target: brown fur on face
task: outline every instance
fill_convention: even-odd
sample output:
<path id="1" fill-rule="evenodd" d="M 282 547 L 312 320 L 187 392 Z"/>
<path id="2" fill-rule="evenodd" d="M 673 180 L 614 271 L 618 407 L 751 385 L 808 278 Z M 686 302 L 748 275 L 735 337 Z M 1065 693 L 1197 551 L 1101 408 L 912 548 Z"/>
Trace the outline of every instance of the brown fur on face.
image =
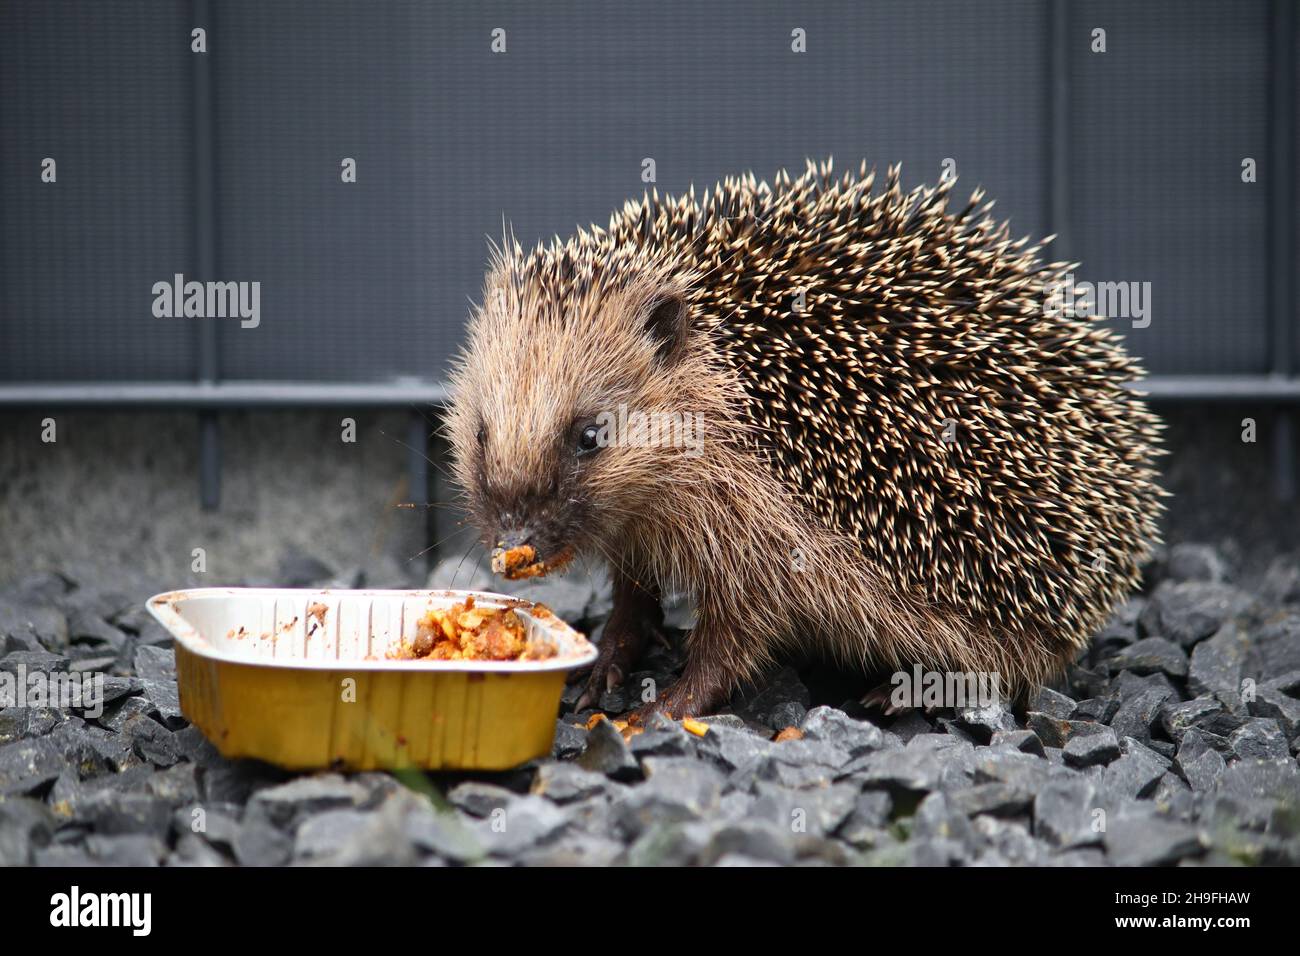
<path id="1" fill-rule="evenodd" d="M 946 210 L 948 185 L 904 194 L 893 170 L 886 191 L 873 194 L 866 171 L 838 179 L 812 164 L 800 178 L 730 180 L 705 195 L 628 204 L 608 225 L 525 254 L 515 243 L 497 257 L 454 379 L 450 430 L 457 476 L 490 545 L 524 527 L 541 556 L 569 546 L 607 558 L 617 573 L 665 590 L 685 590 L 697 601 L 697 626 L 689 637 L 685 711 L 706 707 L 791 649 L 814 649 L 853 666 L 995 673 L 1006 690 L 1023 690 L 1059 672 L 1138 578 L 1138 566 L 1154 540 L 1161 506 L 1153 465 L 1160 423 L 1123 384 L 1140 372 L 1115 339 L 1088 319 L 1044 312 L 1044 286 L 1064 276 L 1066 263 L 1047 263 L 978 211 L 979 195 L 958 214 Z M 703 422 L 703 448 L 611 446 L 589 456 L 575 455 L 575 426 L 624 405 L 637 411 L 693 413 Z"/>
<path id="2" fill-rule="evenodd" d="M 447 421 L 457 479 L 466 490 L 472 518 L 492 546 L 513 530 L 528 526 L 542 561 L 568 547 L 614 557 L 623 549 L 620 543 L 647 516 L 647 505 L 671 493 L 679 481 L 676 460 L 695 451 L 686 447 L 611 443 L 586 456 L 576 452 L 580 429 L 617 419 L 620 408 L 645 412 L 707 414 L 710 425 L 734 417 L 725 398 L 738 390 L 723 368 L 710 367 L 700 333 L 689 326 L 689 275 L 676 275 L 653 257 L 639 257 L 561 284 L 558 277 L 570 266 L 562 261 L 547 268 L 533 258 L 525 262 L 517 246 L 499 257 L 487 280 L 483 305 L 475 314 L 466 348 L 452 379 L 453 404 Z M 672 328 L 651 330 L 648 324 L 657 311 L 681 310 Z M 739 421 L 719 434 L 735 433 Z"/>

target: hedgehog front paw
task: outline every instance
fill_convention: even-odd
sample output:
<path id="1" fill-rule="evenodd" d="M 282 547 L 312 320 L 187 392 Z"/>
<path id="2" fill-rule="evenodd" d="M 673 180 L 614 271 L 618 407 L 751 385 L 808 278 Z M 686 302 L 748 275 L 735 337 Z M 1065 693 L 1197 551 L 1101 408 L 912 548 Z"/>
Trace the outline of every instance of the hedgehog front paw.
<path id="1" fill-rule="evenodd" d="M 728 685 L 718 676 L 710 677 L 708 673 L 698 670 L 693 671 L 689 665 L 676 682 L 654 700 L 645 704 L 630 714 L 628 718 L 629 724 L 644 726 L 651 716 L 658 713 L 675 720 L 712 714 L 729 701 Z"/>
<path id="2" fill-rule="evenodd" d="M 581 711 L 589 707 L 597 706 L 602 695 L 621 686 L 627 674 L 639 658 L 651 638 L 662 632 L 650 622 L 616 622 L 612 617 L 606 624 L 605 629 L 598 645 L 598 655 L 588 676 L 585 688 L 575 705 L 575 710 Z"/>

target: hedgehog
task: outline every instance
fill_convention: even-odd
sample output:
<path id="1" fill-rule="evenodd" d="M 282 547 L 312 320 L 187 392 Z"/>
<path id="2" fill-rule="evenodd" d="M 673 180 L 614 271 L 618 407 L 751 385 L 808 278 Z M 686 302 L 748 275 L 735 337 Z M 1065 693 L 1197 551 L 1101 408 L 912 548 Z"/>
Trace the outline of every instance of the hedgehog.
<path id="1" fill-rule="evenodd" d="M 894 166 L 878 190 L 874 168 L 838 176 L 829 162 L 809 162 L 801 176 L 730 177 L 701 196 L 660 197 L 656 189 L 597 225 L 525 250 L 511 235 L 493 248 L 484 290 L 452 370 L 446 431 L 465 504 L 500 570 L 518 576 L 561 570 L 579 553 L 609 563 L 614 601 L 577 709 L 620 685 L 662 627 L 662 596 L 687 594 L 696 607 L 680 677 L 632 716 L 710 714 L 782 662 L 811 654 L 868 676 L 912 671 L 989 675 L 1017 699 L 1059 676 L 1121 599 L 1140 585 L 1140 568 L 1157 542 L 1163 494 L 1155 468 L 1162 425 L 1131 385 L 1142 371 L 1069 282 L 1075 264 L 1043 261 L 1042 245 L 1013 238 L 977 189 L 960 212 L 948 210 L 952 179 L 906 191 Z"/>

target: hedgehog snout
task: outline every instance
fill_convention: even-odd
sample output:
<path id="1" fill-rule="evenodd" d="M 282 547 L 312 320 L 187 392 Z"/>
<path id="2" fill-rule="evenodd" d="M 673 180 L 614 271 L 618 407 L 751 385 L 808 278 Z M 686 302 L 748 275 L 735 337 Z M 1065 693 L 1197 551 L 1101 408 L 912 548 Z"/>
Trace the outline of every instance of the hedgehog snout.
<path id="1" fill-rule="evenodd" d="M 508 525 L 509 516 L 503 516 L 501 525 L 495 540 L 495 545 L 507 550 L 525 546 L 533 546 L 533 529 L 527 525 L 516 527 Z"/>
<path id="2" fill-rule="evenodd" d="M 567 542 L 562 541 L 552 508 L 545 502 L 533 500 L 512 503 L 498 510 L 495 532 L 492 536 L 492 546 L 508 550 L 528 546 L 533 548 L 539 559 L 543 559 L 562 549 Z"/>

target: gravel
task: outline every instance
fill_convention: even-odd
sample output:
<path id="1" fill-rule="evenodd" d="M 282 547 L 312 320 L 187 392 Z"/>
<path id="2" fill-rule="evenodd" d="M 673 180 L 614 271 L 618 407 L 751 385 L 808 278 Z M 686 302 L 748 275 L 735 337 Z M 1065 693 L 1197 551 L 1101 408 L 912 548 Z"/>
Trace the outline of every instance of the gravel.
<path id="1" fill-rule="evenodd" d="M 0 866 L 17 865 L 630 865 L 1073 865 L 1300 864 L 1300 565 L 1277 561 L 1258 582 L 1233 581 L 1230 561 L 1213 547 L 1189 542 L 1170 548 L 1149 594 L 1127 601 L 1058 684 L 1039 689 L 1020 705 L 883 715 L 867 711 L 819 671 L 785 667 L 711 718 L 702 737 L 660 718 L 628 741 L 606 720 L 586 728 L 593 711 L 572 712 L 578 688 L 567 688 L 551 755 L 507 773 L 408 775 L 285 772 L 253 761 L 225 761 L 180 712 L 170 641 L 137 610 L 155 582 L 106 585 L 68 573 L 35 575 L 0 591 L 0 674 L 103 673 L 103 711 L 40 705 L 0 707 Z M 607 581 L 590 578 L 538 584 L 576 622 L 594 631 L 610 607 Z M 654 647 L 633 677 L 667 687 L 683 663 L 681 650 Z M 305 558 L 281 570 L 303 585 L 335 579 L 337 572 Z M 602 703 L 628 707 L 628 695 L 612 694 Z"/>

